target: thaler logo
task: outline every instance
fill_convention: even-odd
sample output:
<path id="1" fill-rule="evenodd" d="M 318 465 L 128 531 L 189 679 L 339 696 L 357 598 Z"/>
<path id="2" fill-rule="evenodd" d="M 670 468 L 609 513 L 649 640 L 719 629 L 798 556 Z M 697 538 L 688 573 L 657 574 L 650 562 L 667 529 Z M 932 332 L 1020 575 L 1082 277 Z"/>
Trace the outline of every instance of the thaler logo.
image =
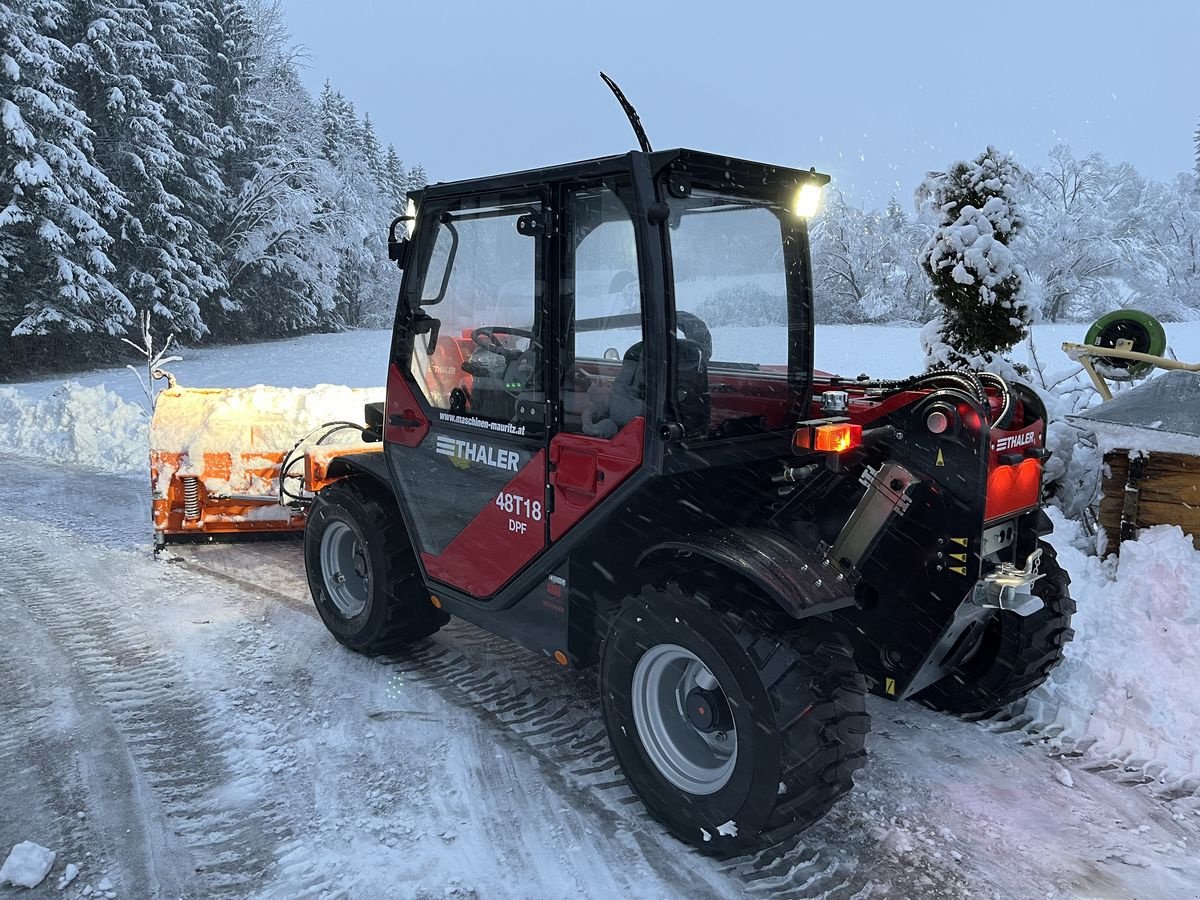
<path id="1" fill-rule="evenodd" d="M 518 452 L 501 449 L 490 446 L 457 439 L 447 436 L 438 436 L 436 440 L 436 453 L 447 456 L 457 461 L 474 462 L 514 472 L 518 470 L 520 457 Z"/>
<path id="2" fill-rule="evenodd" d="M 1001 452 L 1011 449 L 1015 449 L 1024 447 L 1034 443 L 1038 440 L 1039 435 L 1036 430 L 1030 430 L 1019 434 L 1005 436 L 998 438 L 995 444 L 995 452 Z"/>

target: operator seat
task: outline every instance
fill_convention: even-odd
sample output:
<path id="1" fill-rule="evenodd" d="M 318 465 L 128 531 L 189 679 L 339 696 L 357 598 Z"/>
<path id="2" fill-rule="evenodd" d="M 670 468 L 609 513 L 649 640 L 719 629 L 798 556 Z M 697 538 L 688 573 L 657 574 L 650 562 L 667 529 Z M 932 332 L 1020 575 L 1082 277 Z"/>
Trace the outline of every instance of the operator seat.
<path id="1" fill-rule="evenodd" d="M 610 438 L 634 418 L 643 414 L 645 407 L 645 370 L 643 341 L 631 346 L 624 355 L 621 368 L 606 399 L 594 387 L 588 391 L 589 403 L 583 414 L 583 430 L 585 434 Z M 678 376 L 676 406 L 686 432 L 690 437 L 707 435 L 710 414 L 707 363 L 709 357 L 701 343 L 679 337 L 676 342 Z"/>

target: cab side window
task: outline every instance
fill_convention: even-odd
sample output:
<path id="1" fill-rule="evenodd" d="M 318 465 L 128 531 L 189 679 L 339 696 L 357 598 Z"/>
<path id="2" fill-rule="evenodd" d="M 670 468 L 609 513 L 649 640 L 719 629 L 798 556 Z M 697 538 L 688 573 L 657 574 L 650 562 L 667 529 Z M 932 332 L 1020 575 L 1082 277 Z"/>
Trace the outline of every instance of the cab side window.
<path id="1" fill-rule="evenodd" d="M 509 425 L 510 432 L 522 434 L 541 423 L 519 421 L 520 400 L 543 401 L 541 345 L 536 336 L 537 314 L 542 288 L 540 276 L 540 239 L 518 229 L 522 217 L 540 215 L 539 203 L 451 210 L 442 214 L 433 226 L 438 230 L 420 294 L 423 310 L 438 321 L 437 342 L 431 346 L 428 335 L 417 335 L 411 364 L 415 380 L 431 405 L 455 417 Z"/>
<path id="2" fill-rule="evenodd" d="M 635 232 L 631 216 L 620 196 L 621 185 L 617 181 L 567 192 L 565 221 L 566 265 L 563 292 L 569 317 L 564 358 L 562 431 L 611 438 L 634 417 L 645 414 L 644 370 L 641 365 L 643 330 Z"/>

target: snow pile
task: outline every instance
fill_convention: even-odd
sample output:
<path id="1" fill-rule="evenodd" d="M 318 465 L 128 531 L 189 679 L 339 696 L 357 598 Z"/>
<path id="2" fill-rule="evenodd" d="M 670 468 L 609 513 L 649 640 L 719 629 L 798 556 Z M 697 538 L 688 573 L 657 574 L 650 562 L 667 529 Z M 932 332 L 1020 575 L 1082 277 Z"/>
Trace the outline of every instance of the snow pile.
<path id="1" fill-rule="evenodd" d="M 1101 560 L 1082 551 L 1090 540 L 1076 524 L 1052 510 L 1059 560 L 1073 576 L 1071 590 L 1078 603 L 1074 641 L 1066 647 L 1065 660 L 1026 704 L 1041 731 L 1061 732 L 1058 739 L 1100 758 L 1147 770 L 1147 774 L 1167 780 L 1200 778 L 1200 707 L 1195 698 L 1195 687 L 1200 681 L 1200 558 L 1191 541 L 1177 526 L 1158 526 L 1143 530 L 1138 540 L 1123 543 L 1120 559 Z"/>
<path id="2" fill-rule="evenodd" d="M 9 883 L 15 886 L 34 888 L 42 882 L 52 867 L 56 856 L 55 852 L 30 841 L 24 841 L 15 845 L 0 870 L 0 884 Z"/>
<path id="3" fill-rule="evenodd" d="M 0 388 L 0 448 L 15 455 L 30 456 L 56 463 L 87 466 L 117 473 L 145 472 L 146 463 L 148 419 L 140 405 L 127 402 L 103 386 L 85 387 L 75 382 L 68 382 L 44 398 L 36 400 L 13 388 Z"/>
<path id="4" fill-rule="evenodd" d="M 383 388 L 359 389 L 327 384 L 309 388 L 279 388 L 259 384 L 253 387 L 217 390 L 176 388 L 162 392 L 158 400 L 150 436 L 151 445 L 156 452 L 181 455 L 177 466 L 167 464 L 159 466 L 157 490 L 165 490 L 173 474 L 201 476 L 209 493 L 231 492 L 274 493 L 274 487 L 255 475 L 255 470 L 272 469 L 297 442 L 314 431 L 319 438 L 325 425 L 341 422 L 362 425 L 364 403 L 383 400 Z M 229 454 L 230 468 L 206 466 L 205 454 Z M 348 429 L 331 436 L 333 444 L 359 439 L 360 431 Z"/>

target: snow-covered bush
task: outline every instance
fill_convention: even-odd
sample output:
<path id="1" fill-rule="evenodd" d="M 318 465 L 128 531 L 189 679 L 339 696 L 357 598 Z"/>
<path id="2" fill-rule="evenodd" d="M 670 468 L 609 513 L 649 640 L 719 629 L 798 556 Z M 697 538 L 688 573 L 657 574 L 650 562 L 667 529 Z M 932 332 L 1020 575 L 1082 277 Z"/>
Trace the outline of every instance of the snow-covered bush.
<path id="1" fill-rule="evenodd" d="M 1025 224 L 1019 205 L 1029 175 L 1011 157 L 990 147 L 974 161 L 959 161 L 943 173 L 930 173 L 920 190 L 940 215 L 938 226 L 921 253 L 920 262 L 932 285 L 933 295 L 943 311 L 935 329 L 928 329 L 923 336 L 930 364 L 967 364 L 980 356 L 985 362 L 1020 341 L 1031 316 L 1023 297 L 1023 277 L 1009 245 Z"/>

